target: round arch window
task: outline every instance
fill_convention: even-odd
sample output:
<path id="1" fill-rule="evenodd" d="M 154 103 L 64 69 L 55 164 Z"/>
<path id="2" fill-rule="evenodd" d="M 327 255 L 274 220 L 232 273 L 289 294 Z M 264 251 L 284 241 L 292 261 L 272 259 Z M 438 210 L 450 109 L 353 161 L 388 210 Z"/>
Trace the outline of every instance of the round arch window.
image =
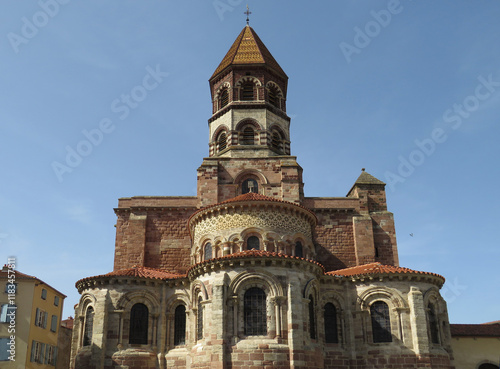
<path id="1" fill-rule="evenodd" d="M 247 249 L 249 250 L 256 249 L 254 250 L 259 250 L 260 248 L 260 241 L 258 237 L 256 236 L 250 236 L 247 240 Z"/>
<path id="2" fill-rule="evenodd" d="M 251 179 L 251 178 L 244 181 L 243 181 L 241 186 L 242 194 L 250 193 L 250 192 L 254 193 L 258 193 L 259 191 L 258 187 L 258 183 L 255 179 Z"/>

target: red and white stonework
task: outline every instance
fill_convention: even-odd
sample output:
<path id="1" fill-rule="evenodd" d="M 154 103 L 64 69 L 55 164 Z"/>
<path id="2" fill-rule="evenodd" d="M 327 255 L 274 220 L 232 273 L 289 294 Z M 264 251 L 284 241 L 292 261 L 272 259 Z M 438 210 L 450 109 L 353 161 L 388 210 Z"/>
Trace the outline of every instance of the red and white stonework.
<path id="1" fill-rule="evenodd" d="M 143 197 L 121 198 L 115 211 L 117 216 L 114 270 L 108 274 L 85 278 L 75 284 L 82 297 L 76 307 L 72 344 L 71 368 L 141 369 L 152 368 L 246 369 L 269 368 L 345 369 L 392 368 L 454 368 L 446 304 L 439 292 L 445 280 L 440 275 L 399 267 L 393 214 L 387 210 L 385 184 L 364 171 L 344 197 L 304 197 L 302 169 L 290 152 L 290 119 L 286 114 L 287 76 L 252 29 L 246 25 L 210 79 L 213 113 L 209 121 L 209 154 L 198 169 L 197 197 Z"/>

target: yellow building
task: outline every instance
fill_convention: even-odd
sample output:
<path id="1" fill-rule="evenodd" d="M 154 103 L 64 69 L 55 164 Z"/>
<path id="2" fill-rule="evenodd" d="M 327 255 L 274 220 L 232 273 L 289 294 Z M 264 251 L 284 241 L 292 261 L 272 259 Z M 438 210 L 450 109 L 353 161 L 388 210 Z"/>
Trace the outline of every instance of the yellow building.
<path id="1" fill-rule="evenodd" d="M 498 365 L 500 360 L 500 322 L 493 322 L 482 324 L 451 324 L 450 327 L 452 338 L 452 346 L 454 354 L 455 369 L 499 369 Z"/>
<path id="2" fill-rule="evenodd" d="M 54 368 L 57 360 L 57 346 L 63 307 L 63 301 L 66 296 L 39 279 L 14 270 L 12 263 L 2 267 L 0 274 L 0 367 L 8 369 L 31 368 L 35 369 Z"/>

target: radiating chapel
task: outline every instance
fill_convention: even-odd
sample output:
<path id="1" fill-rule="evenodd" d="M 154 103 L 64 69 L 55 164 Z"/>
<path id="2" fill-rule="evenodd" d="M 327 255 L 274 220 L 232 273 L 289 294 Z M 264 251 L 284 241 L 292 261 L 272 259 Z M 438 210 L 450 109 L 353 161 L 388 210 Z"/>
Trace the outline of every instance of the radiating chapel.
<path id="1" fill-rule="evenodd" d="M 140 369 L 153 368 L 244 369 L 270 368 L 283 369 L 453 368 L 447 305 L 439 293 L 445 279 L 437 274 L 412 270 L 399 266 L 393 214 L 387 209 L 384 183 L 363 170 L 344 197 L 306 197 L 303 189 L 302 170 L 291 150 L 291 120 L 287 113 L 287 75 L 252 28 L 246 25 L 209 79 L 212 102 L 212 115 L 208 121 L 209 135 L 208 152 L 197 171 L 197 196 L 132 197 L 118 199 L 114 269 L 106 274 L 84 278 L 75 284 L 82 297 L 76 306 L 71 361 L 72 368 Z"/>

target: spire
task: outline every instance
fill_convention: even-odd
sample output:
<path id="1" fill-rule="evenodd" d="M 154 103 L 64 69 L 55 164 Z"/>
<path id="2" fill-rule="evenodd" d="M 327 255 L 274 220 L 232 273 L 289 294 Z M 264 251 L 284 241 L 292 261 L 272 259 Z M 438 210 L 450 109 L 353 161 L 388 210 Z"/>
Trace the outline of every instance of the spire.
<path id="1" fill-rule="evenodd" d="M 246 21 L 247 27 L 249 24 L 249 15 L 252 14 L 249 10 L 249 8 L 248 3 L 246 7 L 246 12 L 243 13 L 247 15 Z"/>
<path id="2" fill-rule="evenodd" d="M 223 59 L 212 75 L 211 79 L 228 67 L 232 65 L 240 65 L 263 64 L 271 68 L 286 78 L 288 78 L 285 73 L 253 29 L 247 24 L 240 33 Z"/>

